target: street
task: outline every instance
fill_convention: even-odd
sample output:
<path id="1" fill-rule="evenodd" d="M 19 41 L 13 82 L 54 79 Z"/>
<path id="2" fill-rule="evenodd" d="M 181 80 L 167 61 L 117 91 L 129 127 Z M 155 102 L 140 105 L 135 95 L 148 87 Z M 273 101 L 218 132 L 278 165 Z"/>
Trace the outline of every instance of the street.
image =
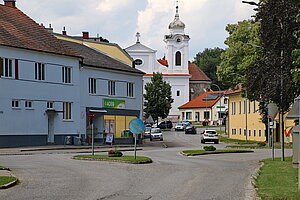
<path id="1" fill-rule="evenodd" d="M 0 155 L 0 164 L 11 168 L 13 172 L 21 181 L 19 185 L 5 190 L 1 190 L 0 195 L 0 199 L 7 200 L 20 200 L 39 199 L 52 200 L 56 199 L 115 200 L 166 200 L 170 199 L 175 200 L 220 200 L 229 199 L 234 200 L 249 199 L 253 199 L 253 188 L 251 187 L 250 180 L 251 175 L 259 165 L 258 161 L 271 156 L 271 150 L 257 150 L 253 153 L 233 154 L 222 154 L 191 157 L 185 157 L 179 154 L 180 151 L 188 149 L 201 149 L 200 144 L 199 135 L 186 135 L 182 132 L 164 132 L 164 141 L 150 141 L 147 139 L 141 151 L 136 152 L 138 156 L 147 156 L 152 158 L 154 162 L 150 164 L 138 165 L 119 163 L 74 160 L 70 157 L 77 154 L 51 151 L 46 152 L 35 152 L 29 155 Z M 213 144 L 217 149 L 224 148 L 225 144 Z M 127 155 L 133 155 L 133 152 L 123 152 Z M 276 150 L 276 156 L 280 156 L 280 152 Z M 292 153 L 287 150 L 287 154 Z"/>

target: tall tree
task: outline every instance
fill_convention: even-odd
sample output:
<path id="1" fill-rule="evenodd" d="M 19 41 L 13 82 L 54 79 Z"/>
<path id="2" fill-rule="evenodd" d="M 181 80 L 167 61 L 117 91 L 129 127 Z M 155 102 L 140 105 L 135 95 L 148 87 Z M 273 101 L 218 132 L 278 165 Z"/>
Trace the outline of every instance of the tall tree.
<path id="1" fill-rule="evenodd" d="M 228 87 L 220 82 L 219 82 L 216 74 L 217 70 L 217 66 L 220 64 L 221 60 L 221 53 L 225 52 L 223 51 L 225 50 L 217 47 L 216 48 L 210 49 L 206 48 L 203 52 L 199 52 L 194 59 L 193 63 L 200 67 L 201 70 L 211 79 L 213 84 L 217 84 L 222 89 L 227 89 Z"/>
<path id="2" fill-rule="evenodd" d="M 293 63 L 292 52 L 299 47 L 295 35 L 294 36 L 295 31 L 300 30 L 300 24 L 296 21 L 296 17 L 300 8 L 298 4 L 294 4 L 289 0 L 263 0 L 258 5 L 258 11 L 255 19 L 261 23 L 260 33 L 261 41 L 261 57 L 257 58 L 256 62 L 248 68 L 246 85 L 250 98 L 265 102 L 272 102 L 276 103 L 279 109 L 282 135 L 282 160 L 284 160 L 284 124 L 283 115 L 288 111 L 296 96 L 300 95 L 300 88 L 294 83 L 293 71 L 296 67 Z"/>
<path id="3" fill-rule="evenodd" d="M 245 83 L 246 79 L 246 72 L 247 68 L 255 63 L 256 58 L 260 57 L 261 52 L 259 48 L 255 48 L 255 45 L 259 46 L 260 44 L 259 29 L 260 31 L 260 22 L 255 22 L 252 20 L 246 20 L 238 22 L 237 24 L 230 24 L 226 26 L 226 30 L 229 34 L 224 43 L 229 47 L 221 55 L 221 63 L 217 68 L 217 72 L 218 80 L 224 84 L 228 85 L 233 88 L 240 83 Z"/>
<path id="4" fill-rule="evenodd" d="M 151 82 L 147 83 L 146 82 L 145 88 L 146 92 L 144 95 L 145 100 L 144 104 L 145 108 L 144 109 L 146 119 L 147 118 L 151 115 L 153 119 L 156 123 L 157 122 L 159 117 L 163 119 L 167 117 L 171 108 L 171 104 L 172 104 L 174 100 L 171 96 L 171 86 L 167 82 L 163 80 L 162 74 L 158 73 L 154 73 L 152 79 L 151 77 Z"/>

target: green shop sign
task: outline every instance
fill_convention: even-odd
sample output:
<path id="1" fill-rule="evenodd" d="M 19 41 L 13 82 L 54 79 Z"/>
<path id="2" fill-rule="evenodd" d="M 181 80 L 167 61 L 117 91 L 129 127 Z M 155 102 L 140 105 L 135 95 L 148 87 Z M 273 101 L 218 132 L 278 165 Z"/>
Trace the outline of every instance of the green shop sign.
<path id="1" fill-rule="evenodd" d="M 125 109 L 125 100 L 118 100 L 108 99 L 104 99 L 104 108 L 108 108 L 121 109 Z"/>

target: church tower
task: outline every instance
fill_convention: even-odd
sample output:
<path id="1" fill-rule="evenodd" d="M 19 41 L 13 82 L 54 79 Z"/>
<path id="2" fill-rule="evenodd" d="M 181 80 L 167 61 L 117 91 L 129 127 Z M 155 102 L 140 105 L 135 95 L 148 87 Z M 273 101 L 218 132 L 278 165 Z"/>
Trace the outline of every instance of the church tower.
<path id="1" fill-rule="evenodd" d="M 169 70 L 167 70 L 171 73 L 178 74 L 188 74 L 189 72 L 188 68 L 189 50 L 189 41 L 190 39 L 188 35 L 185 35 L 184 28 L 185 30 L 185 25 L 179 18 L 179 7 L 177 3 L 176 10 L 175 19 L 170 23 L 169 27 L 169 31 L 170 31 L 169 35 L 165 35 L 164 41 L 166 44 L 166 59 L 168 62 Z"/>

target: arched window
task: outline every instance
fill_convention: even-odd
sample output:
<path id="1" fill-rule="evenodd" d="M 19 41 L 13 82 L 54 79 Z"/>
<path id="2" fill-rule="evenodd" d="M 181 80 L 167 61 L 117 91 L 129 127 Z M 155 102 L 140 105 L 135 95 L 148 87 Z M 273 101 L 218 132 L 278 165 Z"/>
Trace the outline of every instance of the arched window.
<path id="1" fill-rule="evenodd" d="M 175 65 L 177 66 L 181 66 L 181 54 L 178 50 L 175 55 Z"/>

